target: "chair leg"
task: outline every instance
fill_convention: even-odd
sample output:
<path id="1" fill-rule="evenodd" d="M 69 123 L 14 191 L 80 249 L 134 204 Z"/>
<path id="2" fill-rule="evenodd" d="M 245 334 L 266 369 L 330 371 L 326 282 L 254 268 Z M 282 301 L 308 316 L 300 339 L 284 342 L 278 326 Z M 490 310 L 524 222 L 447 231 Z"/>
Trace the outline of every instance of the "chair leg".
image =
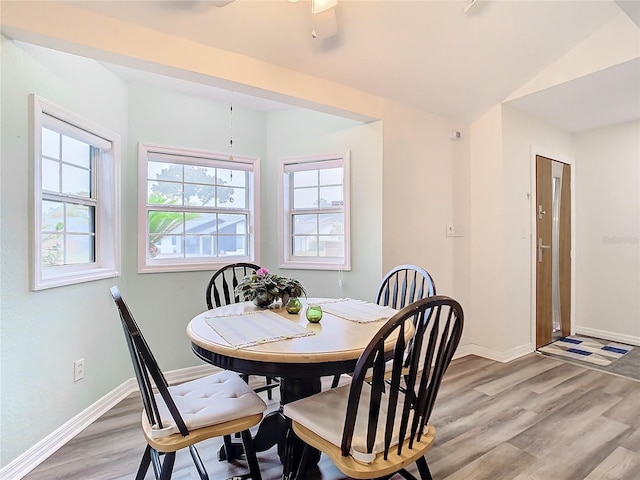
<path id="1" fill-rule="evenodd" d="M 235 458 L 234 453 L 234 449 L 231 437 L 230 435 L 223 436 L 224 450 L 224 454 L 225 452 L 224 458 L 219 458 L 219 460 L 224 460 L 225 458 L 228 462 L 232 462 Z"/>
<path id="2" fill-rule="evenodd" d="M 304 480 L 306 477 L 309 460 L 310 448 L 308 444 L 304 444 L 303 450 L 297 470 L 297 471 L 293 480 Z"/>
<path id="3" fill-rule="evenodd" d="M 408 480 L 418 480 L 417 478 L 405 469 L 402 469 L 395 473 L 399 473 L 402 477 Z M 391 479 L 393 475 L 390 475 L 382 478 L 385 480 Z"/>
<path id="4" fill-rule="evenodd" d="M 252 439 L 251 434 L 249 430 L 245 430 L 241 432 L 242 442 L 244 447 L 245 455 L 248 465 L 251 477 L 252 480 L 262 480 L 260 469 Z"/>
<path id="5" fill-rule="evenodd" d="M 154 449 L 150 450 L 151 461 L 154 471 L 154 475 L 156 479 L 160 478 L 162 468 L 162 464 L 160 460 L 160 453 Z"/>
<path id="6" fill-rule="evenodd" d="M 198 452 L 194 445 L 190 445 L 189 448 L 194 464 L 197 470 L 201 480 L 209 480 L 209 476 Z"/>
<path id="7" fill-rule="evenodd" d="M 340 380 L 340 376 L 341 375 L 338 374 L 334 375 L 333 380 L 331 386 L 331 388 L 336 388 L 338 385 Z"/>
<path id="8" fill-rule="evenodd" d="M 418 469 L 419 472 L 422 480 L 433 480 L 425 457 L 424 456 L 419 458 L 416 462 Z"/>
<path id="9" fill-rule="evenodd" d="M 136 475 L 135 480 L 143 480 L 148 470 L 149 466 L 151 462 L 151 449 L 150 445 L 147 445 L 140 463 L 139 468 Z"/>
<path id="10" fill-rule="evenodd" d="M 175 461 L 175 452 L 164 453 L 164 459 L 162 463 L 162 468 L 159 480 L 170 480 L 172 475 L 173 468 Z"/>
<path id="11" fill-rule="evenodd" d="M 267 389 L 267 394 L 268 400 L 272 400 L 272 389 L 270 388 Z M 266 381 L 268 387 L 269 386 L 272 384 L 272 378 L 270 377 L 266 377 Z"/>

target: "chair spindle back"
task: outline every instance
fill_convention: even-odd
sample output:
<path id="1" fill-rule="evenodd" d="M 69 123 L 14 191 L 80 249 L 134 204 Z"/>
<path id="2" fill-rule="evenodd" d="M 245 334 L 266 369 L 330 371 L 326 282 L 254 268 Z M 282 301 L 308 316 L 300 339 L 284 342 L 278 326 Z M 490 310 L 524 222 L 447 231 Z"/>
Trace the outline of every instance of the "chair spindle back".
<path id="1" fill-rule="evenodd" d="M 418 266 L 412 265 L 400 265 L 395 267 L 386 274 L 379 286 L 376 301 L 377 304 L 391 307 L 398 310 L 422 298 L 430 296 L 436 295 L 436 289 L 434 280 L 426 270 Z"/>
<path id="2" fill-rule="evenodd" d="M 463 325 L 463 310 L 458 302 L 446 296 L 430 296 L 408 305 L 387 321 L 360 356 L 353 374 L 341 446 L 342 456 L 350 455 L 357 417 L 362 414 L 367 416 L 366 446 L 368 454 L 372 452 L 376 438 L 381 438 L 379 429 L 383 429 L 385 459 L 396 441 L 398 454 L 402 453 L 403 443 L 397 439 L 409 439 L 407 447 L 411 449 L 414 441 L 419 441 L 431 414 L 442 379 L 460 341 Z M 389 358 L 385 356 L 384 343 L 397 336 L 393 353 L 391 377 L 387 374 Z M 361 397 L 365 388 L 370 398 L 365 412 L 359 410 Z M 411 341 L 404 341 L 409 322 L 413 322 L 415 331 Z M 408 372 L 405 364 L 406 350 L 411 345 L 412 351 Z"/>
<path id="3" fill-rule="evenodd" d="M 168 384 L 160 368 L 134 318 L 116 286 L 112 286 L 110 290 L 119 312 L 125 336 L 132 361 L 142 400 L 149 424 L 160 429 L 164 428 L 154 394 L 154 384 L 170 412 L 181 434 L 186 437 L 189 432 L 168 390 Z"/>
<path id="4" fill-rule="evenodd" d="M 238 303 L 242 300 L 235 294 L 235 290 L 240 280 L 246 276 L 255 273 L 260 267 L 254 264 L 241 262 L 227 265 L 221 268 L 214 274 L 210 280 L 206 290 L 206 300 L 209 311 L 214 308 L 233 303 Z"/>

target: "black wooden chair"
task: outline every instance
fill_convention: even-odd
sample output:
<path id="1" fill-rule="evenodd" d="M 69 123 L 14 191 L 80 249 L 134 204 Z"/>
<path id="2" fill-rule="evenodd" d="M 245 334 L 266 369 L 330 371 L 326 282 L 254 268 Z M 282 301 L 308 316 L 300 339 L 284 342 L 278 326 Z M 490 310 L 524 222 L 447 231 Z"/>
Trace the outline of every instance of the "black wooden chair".
<path id="1" fill-rule="evenodd" d="M 209 309 L 243 301 L 239 296 L 235 294 L 235 289 L 241 280 L 246 276 L 254 273 L 261 267 L 251 263 L 241 262 L 227 265 L 219 269 L 211 278 L 206 290 L 206 301 Z M 266 377 L 266 385 L 253 388 L 258 393 L 266 391 L 268 400 L 272 400 L 272 390 L 278 387 L 279 383 L 273 377 Z M 249 382 L 249 375 L 242 375 L 247 383 Z"/>
<path id="2" fill-rule="evenodd" d="M 428 272 L 421 267 L 414 265 L 407 264 L 397 266 L 390 270 L 384 277 L 379 285 L 375 300 L 378 305 L 385 306 L 389 306 L 395 309 L 400 309 L 411 303 L 423 298 L 436 295 L 436 289 L 434 280 Z M 331 388 L 338 386 L 342 377 L 340 374 L 333 377 Z"/>
<path id="3" fill-rule="evenodd" d="M 459 343 L 463 327 L 463 312 L 459 303 L 449 297 L 433 296 L 411 303 L 388 320 L 362 353 L 357 363 L 351 384 L 327 390 L 317 394 L 285 405 L 284 414 L 291 419 L 293 431 L 305 444 L 296 476 L 299 480 L 306 478 L 306 470 L 313 447 L 327 454 L 339 469 L 347 476 L 358 479 L 388 478 L 397 473 L 408 479 L 416 478 L 404 468 L 415 462 L 421 479 L 430 480 L 431 476 L 425 456 L 435 439 L 435 428 L 429 421 L 442 379 Z M 384 352 L 384 342 L 398 338 L 395 344 L 390 379 L 385 378 L 388 356 Z M 405 342 L 405 330 L 410 322 L 415 325 L 414 342 Z M 414 346 L 408 371 L 404 368 L 407 349 L 410 343 Z M 370 381 L 365 378 L 373 371 Z"/>
<path id="4" fill-rule="evenodd" d="M 208 475 L 195 446 L 198 441 L 240 433 L 250 473 L 242 478 L 261 480 L 260 470 L 249 429 L 261 421 L 266 404 L 236 373 L 225 371 L 174 386 L 169 386 L 129 309 L 122 298 L 118 288 L 114 286 L 110 291 L 118 308 L 144 407 L 142 426 L 147 445 L 135 479 L 143 480 L 151 464 L 157 479 L 166 480 L 171 478 L 177 451 L 188 447 L 201 480 L 208 480 Z"/>
<path id="5" fill-rule="evenodd" d="M 426 270 L 418 266 L 409 264 L 396 266 L 385 275 L 378 288 L 378 292 L 376 296 L 376 303 L 385 306 L 389 306 L 395 309 L 402 309 L 407 305 L 423 298 L 436 295 L 436 289 L 434 280 Z"/>
<path id="6" fill-rule="evenodd" d="M 209 310 L 221 306 L 244 301 L 235 294 L 235 289 L 239 283 L 245 276 L 253 274 L 261 267 L 251 263 L 242 262 L 227 265 L 222 267 L 214 273 L 210 280 L 206 290 L 206 302 Z"/>

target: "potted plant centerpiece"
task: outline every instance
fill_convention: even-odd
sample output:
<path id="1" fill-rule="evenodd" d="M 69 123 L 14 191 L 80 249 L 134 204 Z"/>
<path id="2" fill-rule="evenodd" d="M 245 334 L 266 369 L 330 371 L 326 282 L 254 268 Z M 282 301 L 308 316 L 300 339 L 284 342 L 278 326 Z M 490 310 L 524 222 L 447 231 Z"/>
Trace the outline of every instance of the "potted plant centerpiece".
<path id="1" fill-rule="evenodd" d="M 268 269 L 263 267 L 259 269 L 253 274 L 245 276 L 239 283 L 235 289 L 235 294 L 253 302 L 257 306 L 261 308 L 266 308 L 278 299 L 282 299 L 283 306 L 287 304 L 289 298 L 296 298 L 306 294 L 304 287 L 297 279 L 284 277 L 270 273 Z"/>

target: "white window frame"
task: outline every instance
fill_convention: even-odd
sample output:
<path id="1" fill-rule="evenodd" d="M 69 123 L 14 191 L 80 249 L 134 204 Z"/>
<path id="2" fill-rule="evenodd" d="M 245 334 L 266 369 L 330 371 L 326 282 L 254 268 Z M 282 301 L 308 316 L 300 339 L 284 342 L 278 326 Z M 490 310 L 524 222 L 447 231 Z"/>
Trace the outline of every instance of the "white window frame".
<path id="1" fill-rule="evenodd" d="M 138 273 L 145 273 L 214 270 L 224 265 L 236 262 L 257 262 L 259 258 L 259 246 L 260 218 L 259 214 L 260 184 L 260 163 L 258 157 L 225 154 L 196 149 L 140 142 L 138 148 Z M 175 156 L 175 163 L 182 163 L 191 165 L 224 167 L 234 169 L 243 169 L 249 172 L 249 183 L 247 188 L 249 196 L 247 207 L 244 211 L 248 210 L 247 223 L 248 230 L 247 255 L 243 256 L 168 258 L 160 259 L 147 257 L 148 221 L 148 212 L 159 205 L 148 205 L 147 200 L 148 163 L 150 155 Z M 186 211 L 183 206 L 178 211 Z"/>
<path id="2" fill-rule="evenodd" d="M 322 270 L 341 270 L 349 271 L 351 267 L 350 240 L 350 151 L 343 152 L 285 157 L 278 159 L 278 196 L 279 264 L 280 268 Z M 344 216 L 344 257 L 311 257 L 293 256 L 292 251 L 292 243 L 291 220 L 294 213 L 301 213 L 301 211 L 294 211 L 292 207 L 292 191 L 289 179 L 289 171 L 329 168 L 343 167 L 343 194 L 344 204 L 342 209 Z M 310 213 L 322 212 L 322 209 L 314 209 Z"/>
<path id="3" fill-rule="evenodd" d="M 120 170 L 121 140 L 118 134 L 79 116 L 35 94 L 31 94 L 31 139 L 33 170 L 32 184 L 33 212 L 31 239 L 32 275 L 31 286 L 34 291 L 120 276 L 121 262 L 121 245 Z M 93 262 L 79 265 L 43 266 L 42 247 L 42 130 L 43 126 L 93 145 L 100 148 L 95 160 L 95 194 L 91 201 L 95 203 L 95 258 Z"/>

